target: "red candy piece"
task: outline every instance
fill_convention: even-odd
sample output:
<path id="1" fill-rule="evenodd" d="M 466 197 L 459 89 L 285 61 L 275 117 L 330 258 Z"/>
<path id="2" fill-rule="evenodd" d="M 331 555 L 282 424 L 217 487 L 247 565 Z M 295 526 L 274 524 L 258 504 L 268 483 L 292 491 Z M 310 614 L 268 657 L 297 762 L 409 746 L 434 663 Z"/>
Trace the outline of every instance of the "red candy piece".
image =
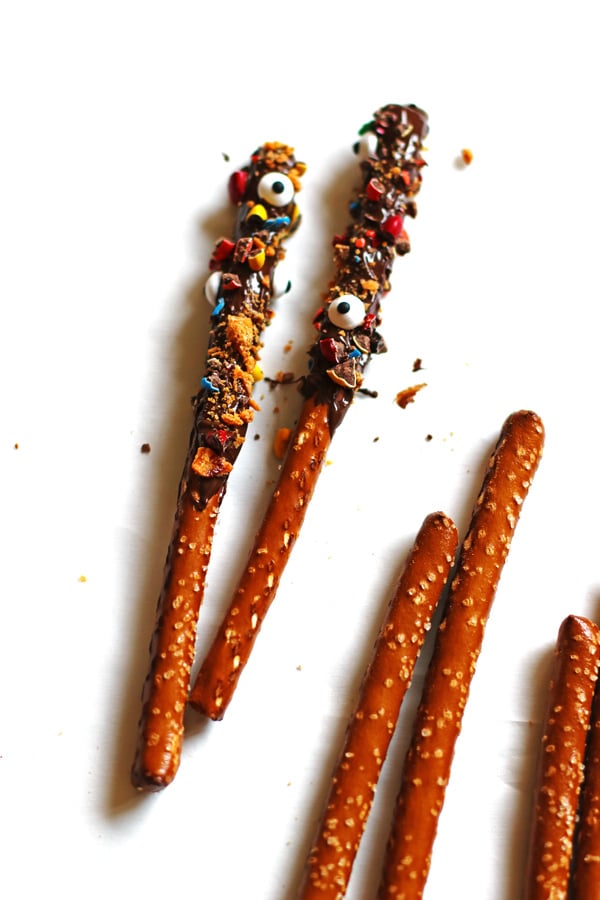
<path id="1" fill-rule="evenodd" d="M 393 215 L 388 217 L 381 227 L 382 231 L 390 235 L 395 239 L 399 237 L 403 230 L 403 224 L 404 220 L 402 216 L 397 215 Z"/>
<path id="2" fill-rule="evenodd" d="M 372 178 L 368 183 L 366 187 L 366 191 L 367 197 L 371 200 L 376 201 L 380 200 L 383 195 L 385 190 L 384 186 L 381 181 L 376 178 Z"/>
<path id="3" fill-rule="evenodd" d="M 229 180 L 228 186 L 230 199 L 235 204 L 240 203 L 243 198 L 248 178 L 248 173 L 243 170 L 239 170 L 232 173 Z"/>
<path id="4" fill-rule="evenodd" d="M 221 284 L 221 289 L 224 291 L 236 290 L 242 286 L 241 282 L 239 278 L 236 274 L 232 273 L 226 273 L 222 275 Z"/>
<path id="5" fill-rule="evenodd" d="M 339 359 L 335 340 L 331 338 L 326 338 L 319 341 L 319 347 L 323 356 L 328 362 L 337 363 Z"/>
<path id="6" fill-rule="evenodd" d="M 213 259 L 216 261 L 221 261 L 229 257 L 235 247 L 235 243 L 227 238 L 221 238 L 216 244 L 213 253 Z"/>
<path id="7" fill-rule="evenodd" d="M 355 246 L 360 249 L 364 248 L 366 244 L 366 241 L 364 237 L 358 237 L 355 242 Z"/>

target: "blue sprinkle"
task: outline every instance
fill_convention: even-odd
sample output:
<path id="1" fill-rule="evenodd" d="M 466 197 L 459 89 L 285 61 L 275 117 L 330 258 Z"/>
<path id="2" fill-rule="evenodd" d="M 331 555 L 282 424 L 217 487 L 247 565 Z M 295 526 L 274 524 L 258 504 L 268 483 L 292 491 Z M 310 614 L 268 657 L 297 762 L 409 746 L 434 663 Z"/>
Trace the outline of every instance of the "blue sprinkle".
<path id="1" fill-rule="evenodd" d="M 269 219 L 264 222 L 264 226 L 269 230 L 274 231 L 284 226 L 288 226 L 290 223 L 290 218 L 287 216 L 282 216 L 270 219 Z"/>
<path id="2" fill-rule="evenodd" d="M 349 358 L 356 358 L 360 356 L 361 354 L 359 350 L 357 349 L 353 349 L 348 353 Z"/>
<path id="3" fill-rule="evenodd" d="M 203 388 L 212 392 L 219 392 L 219 389 L 212 384 L 208 378 L 203 377 L 201 381 L 201 385 Z"/>
<path id="4" fill-rule="evenodd" d="M 223 310 L 225 303 L 223 298 L 220 298 L 217 302 L 211 314 L 211 316 L 216 316 Z"/>

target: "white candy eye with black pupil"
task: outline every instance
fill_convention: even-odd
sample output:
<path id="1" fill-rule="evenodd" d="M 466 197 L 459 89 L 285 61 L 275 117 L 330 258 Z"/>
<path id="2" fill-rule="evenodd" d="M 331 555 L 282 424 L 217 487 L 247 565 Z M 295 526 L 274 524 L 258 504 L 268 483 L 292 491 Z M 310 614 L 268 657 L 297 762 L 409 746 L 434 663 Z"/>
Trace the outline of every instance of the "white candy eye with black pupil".
<path id="1" fill-rule="evenodd" d="M 258 186 L 258 196 L 272 206 L 281 207 L 288 205 L 294 199 L 294 187 L 292 182 L 288 176 L 279 172 L 269 172 L 260 179 Z"/>
<path id="2" fill-rule="evenodd" d="M 337 327 L 347 330 L 352 330 L 361 325 L 365 317 L 365 308 L 363 303 L 357 296 L 350 294 L 343 294 L 330 303 L 327 311 L 330 321 Z"/>

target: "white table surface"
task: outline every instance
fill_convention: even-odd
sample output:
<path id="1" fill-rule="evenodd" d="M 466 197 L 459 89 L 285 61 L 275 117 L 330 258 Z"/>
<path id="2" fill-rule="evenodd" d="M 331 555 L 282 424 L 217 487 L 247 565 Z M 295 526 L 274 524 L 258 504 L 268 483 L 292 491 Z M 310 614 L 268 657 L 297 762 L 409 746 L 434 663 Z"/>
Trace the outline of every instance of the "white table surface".
<path id="1" fill-rule="evenodd" d="M 506 415 L 519 408 L 535 409 L 547 427 L 545 454 L 522 514 L 488 624 L 436 840 L 425 900 L 515 900 L 519 895 L 533 772 L 552 648 L 560 622 L 569 612 L 599 618 L 600 578 L 598 360 L 599 63 L 592 2 L 313 3 L 285 6 L 245 3 L 33 2 L 0 6 L 0 280 L 1 314 L 0 520 L 3 570 L 0 669 L 0 889 L 7 898 L 201 897 L 207 900 L 292 900 L 331 768 L 379 622 L 414 535 L 428 512 L 444 510 L 464 532 L 487 458 Z M 332 271 L 330 237 L 345 226 L 358 168 L 351 148 L 359 128 L 380 105 L 415 102 L 430 115 L 427 162 L 409 256 L 397 261 L 381 327 L 390 352 L 371 361 L 365 382 L 379 397 L 358 397 L 339 431 L 279 591 L 224 722 L 208 723 L 190 714 L 181 767 L 173 784 L 159 795 L 139 796 L 129 784 L 141 685 L 190 423 L 190 398 L 202 373 L 209 314 L 201 290 L 213 244 L 234 222 L 225 189 L 229 175 L 264 140 L 288 141 L 308 166 L 300 201 L 304 220 L 287 248 L 294 289 L 278 303 L 261 362 L 266 373 L 304 372 L 314 313 Z M 271 391 L 264 383 L 257 392 L 261 407 L 232 477 L 220 517 L 198 635 L 198 658 L 205 651 L 225 609 L 278 466 L 270 447 L 277 428 L 292 425 L 301 400 L 294 386 Z M 420 666 L 390 752 L 347 899 L 374 900 L 382 848 L 422 673 Z M 420 380 L 428 384 L 405 410 L 394 404 L 396 392 Z M 474 151 L 470 167 L 455 164 L 463 146 Z"/>

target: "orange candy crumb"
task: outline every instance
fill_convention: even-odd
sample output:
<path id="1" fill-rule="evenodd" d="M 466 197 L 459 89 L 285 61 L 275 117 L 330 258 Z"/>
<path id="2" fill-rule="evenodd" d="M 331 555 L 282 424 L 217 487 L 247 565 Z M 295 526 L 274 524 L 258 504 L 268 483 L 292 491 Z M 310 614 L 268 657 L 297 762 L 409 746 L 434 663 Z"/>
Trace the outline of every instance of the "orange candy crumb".
<path id="1" fill-rule="evenodd" d="M 291 436 L 291 429 L 283 427 L 278 429 L 273 444 L 273 450 L 275 455 L 278 459 L 282 459 L 285 455 Z"/>

